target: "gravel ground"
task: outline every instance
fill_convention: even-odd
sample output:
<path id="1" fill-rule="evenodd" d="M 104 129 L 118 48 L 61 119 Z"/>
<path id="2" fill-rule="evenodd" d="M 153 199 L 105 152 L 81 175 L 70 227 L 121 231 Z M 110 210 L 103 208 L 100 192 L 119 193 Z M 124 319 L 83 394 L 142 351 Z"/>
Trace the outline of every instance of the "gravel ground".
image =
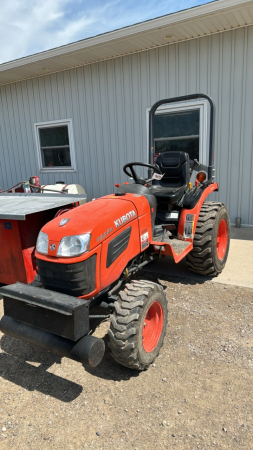
<path id="1" fill-rule="evenodd" d="M 11 449 L 95 449 L 130 450 L 163 449 L 191 450 L 198 449 L 220 449 L 233 450 L 253 448 L 253 397 L 252 393 L 253 377 L 253 290 L 244 288 L 213 283 L 208 281 L 202 284 L 190 280 L 153 275 L 142 271 L 142 276 L 161 283 L 166 291 L 169 307 L 168 327 L 164 345 L 154 364 L 145 372 L 134 372 L 118 365 L 111 359 L 108 348 L 103 361 L 96 369 L 84 368 L 81 364 L 55 355 L 1 334 L 0 373 L 1 377 L 0 394 L 0 450 Z M 107 338 L 108 320 L 96 325 L 95 335 Z M 4 313 L 1 300 L 0 305 L 0 316 Z"/>

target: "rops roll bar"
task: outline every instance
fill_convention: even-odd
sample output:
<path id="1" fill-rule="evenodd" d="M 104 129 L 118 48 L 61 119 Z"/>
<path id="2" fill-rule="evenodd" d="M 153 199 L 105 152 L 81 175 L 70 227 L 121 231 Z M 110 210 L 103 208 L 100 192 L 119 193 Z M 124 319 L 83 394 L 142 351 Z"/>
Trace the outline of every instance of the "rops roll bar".
<path id="1" fill-rule="evenodd" d="M 207 99 L 210 105 L 210 115 L 209 148 L 208 178 L 211 182 L 213 179 L 213 171 L 214 157 L 213 146 L 214 124 L 214 105 L 212 99 L 208 95 L 199 93 L 198 94 L 194 94 L 177 97 L 172 98 L 168 99 L 163 99 L 156 102 L 151 108 L 149 115 L 149 163 L 152 164 L 154 152 L 154 119 L 155 113 L 159 106 L 165 104 L 185 101 L 197 99 L 202 98 Z"/>

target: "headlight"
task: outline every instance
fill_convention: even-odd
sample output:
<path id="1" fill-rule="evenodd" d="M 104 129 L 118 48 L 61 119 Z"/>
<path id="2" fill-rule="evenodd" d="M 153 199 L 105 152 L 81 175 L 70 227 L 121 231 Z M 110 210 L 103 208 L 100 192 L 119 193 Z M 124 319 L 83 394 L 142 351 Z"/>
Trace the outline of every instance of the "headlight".
<path id="1" fill-rule="evenodd" d="M 36 249 L 39 253 L 46 254 L 48 253 L 48 235 L 45 233 L 41 231 L 40 232 L 37 239 L 36 245 Z"/>
<path id="2" fill-rule="evenodd" d="M 81 234 L 83 235 L 67 236 L 61 239 L 60 243 L 58 248 L 57 255 L 58 256 L 66 257 L 77 256 L 89 250 L 90 239 L 91 235 L 89 234 Z"/>

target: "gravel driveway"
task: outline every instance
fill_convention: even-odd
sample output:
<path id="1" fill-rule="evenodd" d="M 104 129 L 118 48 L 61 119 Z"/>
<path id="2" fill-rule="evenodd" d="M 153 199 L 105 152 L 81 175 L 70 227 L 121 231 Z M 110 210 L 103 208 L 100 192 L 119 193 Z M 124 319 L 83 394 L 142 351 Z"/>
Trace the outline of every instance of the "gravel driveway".
<path id="1" fill-rule="evenodd" d="M 202 283 L 187 279 L 172 278 L 142 272 L 141 277 L 160 282 L 166 290 L 169 307 L 169 321 L 165 343 L 155 363 L 145 372 L 134 372 L 118 365 L 111 359 L 108 349 L 102 363 L 96 369 L 84 368 L 81 364 L 55 355 L 1 334 L 0 367 L 1 382 L 0 386 L 0 446 L 2 450 L 51 449 L 127 450 L 166 449 L 188 450 L 201 449 L 252 450 L 253 443 L 253 290 L 206 281 Z M 108 320 L 97 325 L 94 335 L 107 337 Z M 0 316 L 4 313 L 1 300 L 0 305 Z"/>

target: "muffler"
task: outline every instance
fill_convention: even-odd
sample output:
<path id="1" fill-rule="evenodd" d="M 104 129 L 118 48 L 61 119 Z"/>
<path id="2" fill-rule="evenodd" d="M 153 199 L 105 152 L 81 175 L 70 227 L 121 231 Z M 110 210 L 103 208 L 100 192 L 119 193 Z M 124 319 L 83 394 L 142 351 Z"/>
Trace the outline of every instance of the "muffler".
<path id="1" fill-rule="evenodd" d="M 53 334 L 18 321 L 5 316 L 3 316 L 0 322 L 0 329 L 3 333 L 37 346 L 41 348 L 55 353 L 63 357 L 66 357 L 92 367 L 96 367 L 100 363 L 103 358 L 105 349 L 105 345 L 103 340 L 90 335 L 86 335 L 76 342 L 70 340 Z"/>

